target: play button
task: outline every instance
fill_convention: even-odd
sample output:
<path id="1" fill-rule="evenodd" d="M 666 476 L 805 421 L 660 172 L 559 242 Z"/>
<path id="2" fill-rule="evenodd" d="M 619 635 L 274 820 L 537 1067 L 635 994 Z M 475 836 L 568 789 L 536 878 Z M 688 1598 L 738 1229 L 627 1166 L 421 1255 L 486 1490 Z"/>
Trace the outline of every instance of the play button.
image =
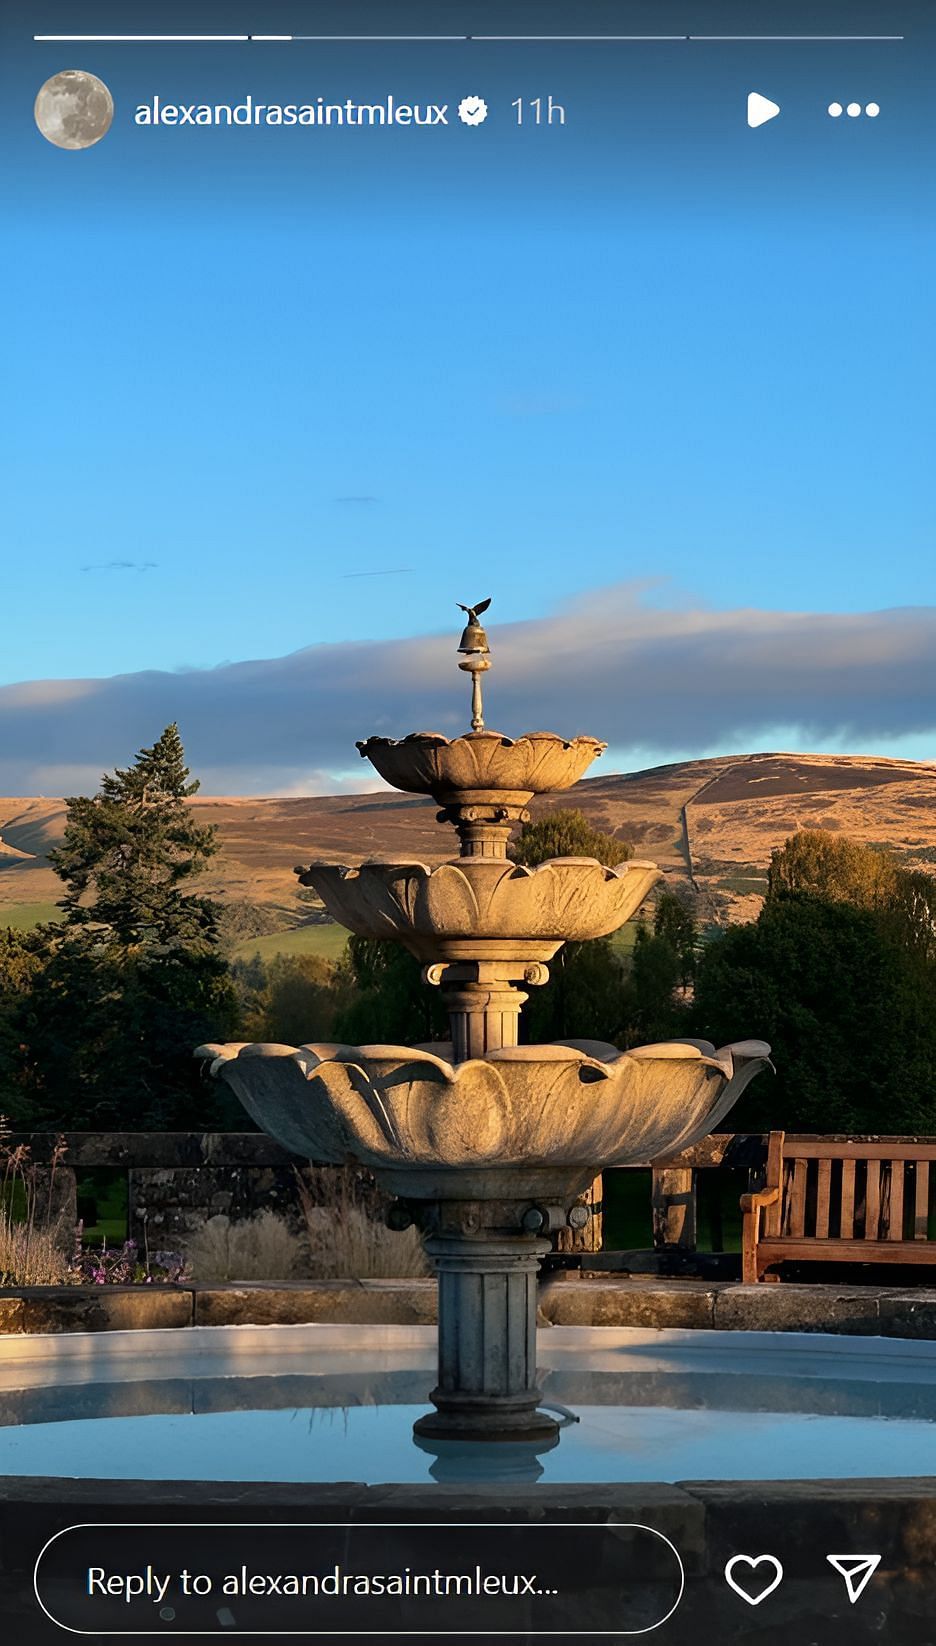
<path id="1" fill-rule="evenodd" d="M 752 92 L 748 95 L 747 106 L 747 122 L 750 128 L 755 128 L 777 117 L 781 111 L 779 104 L 758 93 Z"/>

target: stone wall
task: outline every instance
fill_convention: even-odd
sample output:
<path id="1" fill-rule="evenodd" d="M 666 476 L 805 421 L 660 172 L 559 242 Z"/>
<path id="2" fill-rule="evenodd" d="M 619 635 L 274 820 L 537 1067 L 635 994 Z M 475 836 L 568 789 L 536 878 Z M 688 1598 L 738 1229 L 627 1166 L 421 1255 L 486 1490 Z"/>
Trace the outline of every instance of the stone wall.
<path id="1" fill-rule="evenodd" d="M 53 1196 L 54 1209 L 67 1244 L 77 1216 L 75 1196 L 76 1179 L 92 1167 L 125 1170 L 128 1184 L 128 1233 L 142 1244 L 144 1236 L 151 1250 L 170 1250 L 184 1244 L 189 1234 L 209 1217 L 222 1214 L 238 1221 L 268 1207 L 300 1222 L 293 1170 L 300 1162 L 263 1133 L 203 1133 L 66 1132 L 64 1163 L 56 1168 Z M 754 1172 L 764 1159 L 766 1143 L 764 1134 L 715 1134 L 674 1159 L 654 1163 L 654 1227 L 658 1255 L 687 1259 L 694 1250 L 695 1171 L 740 1165 Z M 584 1261 L 602 1250 L 602 1180 L 599 1176 L 586 1196 L 593 1214 L 583 1231 L 562 1231 L 555 1239 L 556 1261 Z M 26 1144 L 36 1165 L 53 1159 L 59 1138 L 52 1132 L 15 1135 L 9 1145 Z"/>
<path id="2" fill-rule="evenodd" d="M 304 1530 L 318 1523 L 356 1525 L 450 1523 L 522 1526 L 563 1523 L 588 1530 L 605 1525 L 653 1527 L 676 1546 L 686 1576 L 685 1589 L 672 1620 L 645 1637 L 670 1646 L 866 1646 L 933 1646 L 936 1599 L 936 1484 L 933 1479 L 639 1483 L 484 1485 L 318 1483 L 110 1481 L 13 1476 L 0 1480 L 0 1605 L 6 1638 L 41 1646 L 60 1643 L 62 1632 L 37 1612 L 33 1582 L 37 1553 L 62 1530 L 84 1520 L 119 1526 L 132 1519 L 146 1548 L 146 1523 L 298 1523 Z M 768 1551 L 782 1564 L 783 1582 L 754 1609 L 725 1584 L 726 1561 L 740 1552 L 754 1558 Z M 826 1561 L 828 1552 L 880 1552 L 882 1562 L 856 1606 L 848 1603 L 844 1582 Z M 590 1615 L 589 1590 L 618 1580 L 613 1568 L 583 1565 L 587 1586 L 568 1639 L 596 1640 L 588 1624 L 607 1633 L 607 1597 L 597 1620 Z M 416 1637 L 405 1633 L 407 1613 L 388 1612 L 387 1624 L 404 1646 L 415 1646 Z"/>
<path id="3" fill-rule="evenodd" d="M 300 1222 L 293 1168 L 300 1163 L 263 1133 L 64 1133 L 65 1155 L 53 1173 L 43 1163 L 53 1158 L 57 1140 L 54 1134 L 36 1133 L 13 1137 L 11 1145 L 26 1144 L 37 1167 L 37 1223 L 48 1220 L 62 1230 L 62 1243 L 71 1249 L 77 1214 L 76 1180 L 91 1168 L 119 1170 L 127 1174 L 128 1234 L 153 1250 L 173 1250 L 210 1216 L 224 1214 L 237 1221 L 269 1207 Z"/>
<path id="4" fill-rule="evenodd" d="M 210 1217 L 224 1215 L 235 1221 L 248 1218 L 265 1208 L 285 1215 L 298 1228 L 301 1222 L 292 1166 L 218 1165 L 193 1167 L 132 1168 L 128 1173 L 128 1221 L 130 1235 L 142 1245 L 145 1241 L 151 1250 L 178 1248 Z"/>

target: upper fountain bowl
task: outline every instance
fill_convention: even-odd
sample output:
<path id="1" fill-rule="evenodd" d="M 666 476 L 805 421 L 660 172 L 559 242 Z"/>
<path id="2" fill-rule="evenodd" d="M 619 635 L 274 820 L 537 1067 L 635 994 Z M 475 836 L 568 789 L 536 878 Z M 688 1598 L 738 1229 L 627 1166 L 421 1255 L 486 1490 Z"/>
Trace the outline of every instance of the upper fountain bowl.
<path id="1" fill-rule="evenodd" d="M 399 790 L 433 795 L 441 803 L 463 802 L 469 798 L 510 801 L 524 805 L 533 795 L 564 790 L 573 786 L 607 745 L 591 736 L 578 736 L 569 740 L 549 732 L 532 732 L 515 739 L 494 731 L 482 730 L 451 739 L 434 732 L 414 733 L 400 740 L 374 736 L 356 745 L 386 781 Z"/>

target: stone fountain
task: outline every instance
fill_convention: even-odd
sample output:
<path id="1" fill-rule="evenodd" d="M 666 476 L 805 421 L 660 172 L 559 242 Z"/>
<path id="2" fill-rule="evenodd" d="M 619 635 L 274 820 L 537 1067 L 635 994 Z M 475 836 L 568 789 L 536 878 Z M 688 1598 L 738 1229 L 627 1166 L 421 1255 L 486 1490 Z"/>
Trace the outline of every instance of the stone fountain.
<path id="1" fill-rule="evenodd" d="M 693 1144 L 718 1124 L 768 1058 L 769 1047 L 753 1040 L 724 1047 L 688 1040 L 627 1050 L 591 1040 L 520 1046 L 520 1014 L 529 988 L 548 981 L 548 964 L 564 942 L 609 935 L 631 917 L 661 875 L 655 864 L 633 860 L 611 869 L 589 858 L 556 858 L 531 869 L 510 862 L 507 841 L 535 795 L 570 789 L 606 746 L 594 738 L 535 732 L 513 739 L 484 727 L 481 677 L 490 668 L 490 647 L 480 619 L 488 601 L 471 608 L 458 650 L 472 685 L 472 731 L 454 739 L 426 731 L 395 740 L 373 736 L 357 746 L 385 780 L 399 790 L 432 796 L 460 838 L 458 857 L 433 868 L 418 862 L 368 862 L 354 868 L 316 862 L 296 871 L 337 920 L 357 935 L 400 942 L 423 963 L 423 980 L 444 992 L 451 1025 L 451 1045 L 409 1048 L 389 1045 L 231 1045 L 200 1048 L 259 1125 L 290 1151 L 320 1162 L 364 1164 L 395 1198 L 388 1220 L 392 1229 L 417 1224 L 439 1280 L 438 1385 L 415 1433 L 433 1443 L 461 1440 L 552 1443 L 557 1420 L 539 1408 L 536 1368 L 536 1302 L 538 1269 L 557 1229 L 583 1227 L 590 1215 L 582 1197 L 602 1167 L 645 1162 Z"/>

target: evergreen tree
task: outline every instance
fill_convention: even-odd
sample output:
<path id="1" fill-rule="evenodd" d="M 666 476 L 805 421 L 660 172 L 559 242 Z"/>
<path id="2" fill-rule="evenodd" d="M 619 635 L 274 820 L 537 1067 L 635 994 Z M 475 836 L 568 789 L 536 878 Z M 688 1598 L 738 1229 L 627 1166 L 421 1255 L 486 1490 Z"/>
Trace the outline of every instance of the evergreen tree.
<path id="1" fill-rule="evenodd" d="M 199 786 L 190 780 L 177 727 L 172 725 L 151 748 L 142 749 L 132 767 L 104 776 L 97 796 L 69 798 L 64 842 L 49 858 L 65 886 L 62 923 L 39 929 L 48 956 L 33 980 L 25 1015 L 36 1100 L 50 1126 L 141 1128 L 221 1124 L 231 1108 L 220 1093 L 201 1084 L 192 1053 L 198 1042 L 223 1038 L 234 1028 L 236 1002 L 226 961 L 219 945 L 218 904 L 188 888 L 217 849 L 214 829 L 200 824 L 187 803 Z"/>
<path id="2" fill-rule="evenodd" d="M 68 798 L 66 830 L 62 846 L 49 854 L 49 861 L 67 888 L 60 902 L 68 927 L 93 926 L 119 944 L 152 948 L 204 945 L 210 948 L 217 944 L 219 907 L 213 900 L 192 894 L 186 887 L 219 849 L 214 828 L 199 824 L 187 802 L 199 789 L 198 781 L 190 781 L 178 728 L 172 723 L 152 747 L 141 749 L 133 766 L 104 776 L 97 796 Z"/>

